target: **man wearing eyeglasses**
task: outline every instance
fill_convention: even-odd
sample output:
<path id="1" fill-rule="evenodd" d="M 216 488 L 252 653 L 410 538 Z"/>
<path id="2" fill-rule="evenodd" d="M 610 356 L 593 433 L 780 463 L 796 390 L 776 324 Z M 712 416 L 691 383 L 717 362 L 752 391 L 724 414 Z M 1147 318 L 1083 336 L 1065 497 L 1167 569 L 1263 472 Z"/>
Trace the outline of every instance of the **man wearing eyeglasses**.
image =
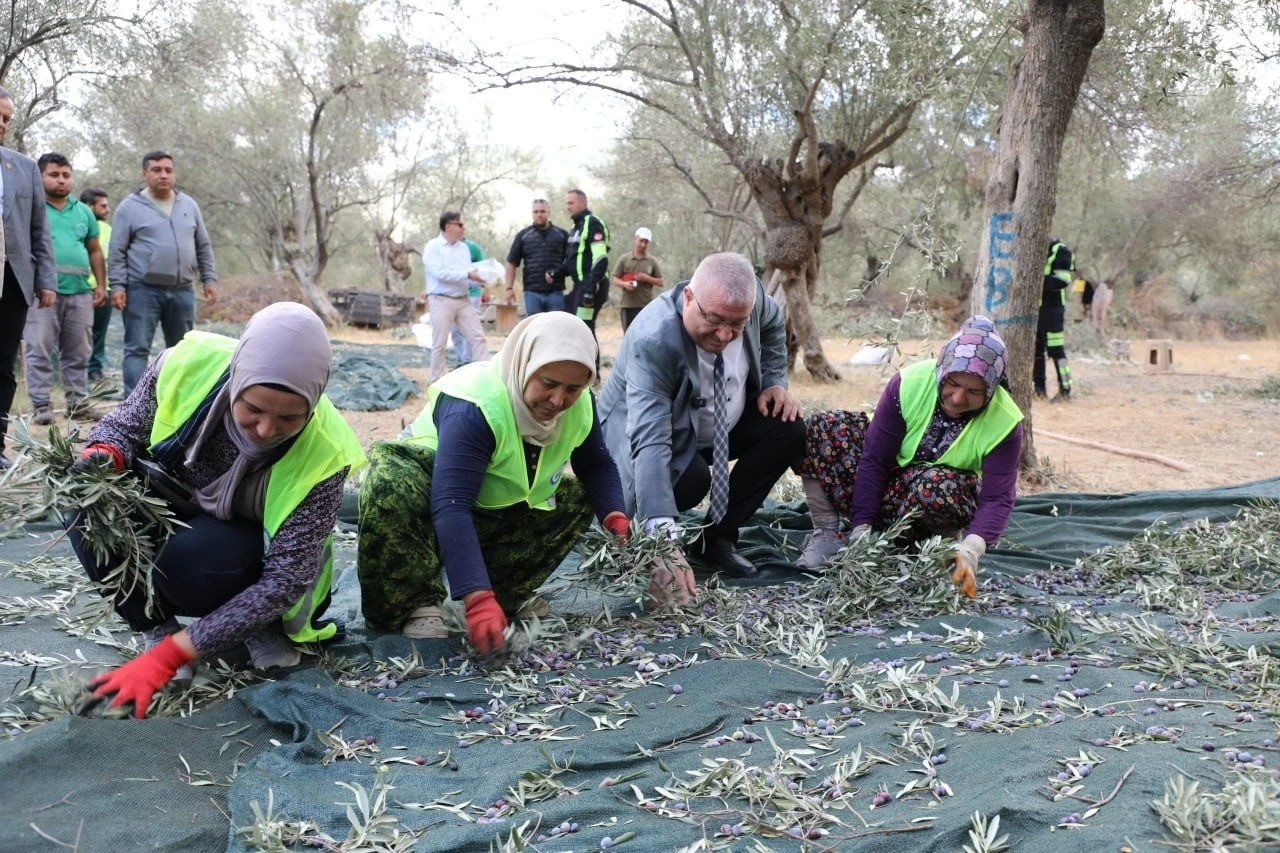
<path id="1" fill-rule="evenodd" d="M 536 198 L 532 205 L 533 222 L 516 234 L 506 259 L 505 269 L 506 295 L 509 302 L 515 295 L 514 287 L 516 268 L 523 263 L 523 298 L 527 315 L 552 311 L 563 311 L 565 307 L 564 280 L 559 269 L 564 260 L 569 233 L 550 221 L 550 206 L 546 198 Z"/>
<path id="2" fill-rule="evenodd" d="M 485 361 L 490 357 L 478 312 L 469 299 L 469 282 L 483 282 L 481 274 L 472 268 L 471 253 L 464 240 L 465 228 L 460 212 L 446 211 L 439 218 L 440 235 L 427 243 L 422 254 L 427 283 L 428 308 L 432 333 L 431 382 L 444 375 L 446 366 L 445 353 L 451 329 L 456 324 L 469 345 L 470 361 Z"/>
<path id="3" fill-rule="evenodd" d="M 777 304 L 765 294 L 748 259 L 739 254 L 723 253 L 705 257 L 691 277 L 645 306 L 628 329 L 598 403 L 605 440 L 621 476 L 629 516 L 646 519 L 647 530 L 673 526 L 677 515 L 696 506 L 711 492 L 711 504 L 696 552 L 717 570 L 732 577 L 753 577 L 759 570 L 736 549 L 739 528 L 751 518 L 784 470 L 804 452 L 805 433 L 801 404 L 788 392 L 784 318 Z M 650 591 L 682 602 L 693 590 L 692 575 L 681 555 L 669 565 L 655 567 Z M 727 460 L 737 460 L 730 474 Z"/>

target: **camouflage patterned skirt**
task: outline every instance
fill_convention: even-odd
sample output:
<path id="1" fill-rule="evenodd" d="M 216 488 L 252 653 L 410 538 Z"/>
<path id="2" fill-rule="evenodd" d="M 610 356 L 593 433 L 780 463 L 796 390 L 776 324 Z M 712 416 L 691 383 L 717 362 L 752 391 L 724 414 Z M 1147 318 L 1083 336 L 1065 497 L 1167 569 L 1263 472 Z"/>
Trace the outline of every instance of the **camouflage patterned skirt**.
<path id="1" fill-rule="evenodd" d="M 387 441 L 375 443 L 369 453 L 369 465 L 360 488 L 358 566 L 364 617 L 370 629 L 395 632 L 418 607 L 442 604 L 447 594 L 442 575 L 443 563 L 430 514 L 430 497 L 435 451 L 417 442 Z M 566 477 L 557 488 L 554 510 L 536 510 L 523 503 L 497 510 L 474 508 L 473 515 L 486 568 L 497 599 L 508 615 L 514 614 L 564 559 L 591 523 L 593 513 L 580 481 Z"/>

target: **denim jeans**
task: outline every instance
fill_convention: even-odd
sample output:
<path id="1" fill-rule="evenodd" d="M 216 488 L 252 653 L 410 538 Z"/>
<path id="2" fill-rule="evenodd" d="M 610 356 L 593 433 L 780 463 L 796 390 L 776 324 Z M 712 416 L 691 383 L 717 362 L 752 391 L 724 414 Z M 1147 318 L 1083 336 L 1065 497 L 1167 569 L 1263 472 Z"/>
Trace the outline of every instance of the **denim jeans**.
<path id="1" fill-rule="evenodd" d="M 105 352 L 106 340 L 112 316 L 116 313 L 116 309 L 108 302 L 94 309 L 91 352 L 88 362 L 88 371 L 90 375 L 103 373 L 105 369 Z"/>
<path id="2" fill-rule="evenodd" d="M 550 292 L 534 292 L 525 290 L 523 294 L 527 315 L 565 310 L 564 291 Z"/>
<path id="3" fill-rule="evenodd" d="M 194 288 L 190 285 L 174 287 L 160 287 L 139 283 L 129 283 L 127 291 L 127 300 L 124 312 L 125 340 L 123 363 L 123 394 L 128 397 L 147 368 L 151 354 L 151 347 L 157 326 L 162 328 L 166 348 L 175 346 L 194 325 L 195 311 Z"/>

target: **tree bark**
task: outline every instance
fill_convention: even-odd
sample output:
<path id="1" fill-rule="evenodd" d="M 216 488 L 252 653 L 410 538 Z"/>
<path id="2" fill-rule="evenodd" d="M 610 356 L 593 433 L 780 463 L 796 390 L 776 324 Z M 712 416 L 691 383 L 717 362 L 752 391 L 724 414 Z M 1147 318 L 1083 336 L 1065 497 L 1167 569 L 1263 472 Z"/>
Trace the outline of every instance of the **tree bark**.
<path id="1" fill-rule="evenodd" d="M 330 301 L 326 292 L 318 283 L 305 261 L 300 258 L 289 258 L 289 266 L 302 290 L 305 303 L 320 317 L 327 327 L 331 328 L 340 325 L 341 317 Z"/>
<path id="2" fill-rule="evenodd" d="M 1105 29 L 1104 0 L 1029 0 L 1020 28 L 1024 34 L 1023 50 L 1013 65 L 1011 80 L 998 120 L 996 151 L 986 187 L 982 236 L 971 301 L 972 313 L 988 315 L 996 324 L 1009 350 L 1009 376 L 1014 399 L 1025 414 L 1022 466 L 1028 469 L 1038 465 L 1031 426 L 1032 364 L 1044 266 L 1056 202 L 1059 164 L 1066 130 L 1092 53 Z"/>

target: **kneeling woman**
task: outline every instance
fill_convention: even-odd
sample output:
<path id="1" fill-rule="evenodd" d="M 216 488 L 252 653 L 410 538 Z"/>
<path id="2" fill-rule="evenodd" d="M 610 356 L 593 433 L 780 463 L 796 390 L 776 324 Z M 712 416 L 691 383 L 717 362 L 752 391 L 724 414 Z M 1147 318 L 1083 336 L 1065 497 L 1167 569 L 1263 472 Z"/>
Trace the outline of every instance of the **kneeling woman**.
<path id="1" fill-rule="evenodd" d="M 887 383 L 870 421 L 863 412 L 831 411 L 815 413 L 808 421 L 806 457 L 799 467 L 814 527 L 800 560 L 802 568 L 816 569 L 840 548 L 840 517 L 848 518 L 855 534 L 871 528 L 883 529 L 912 512 L 916 513 L 910 532 L 917 536 L 958 534 L 959 541 L 947 559 L 954 564 L 956 581 L 970 597 L 975 593 L 977 561 L 1000 539 L 1014 503 L 1022 441 L 1022 414 L 1005 388 L 1006 349 L 989 318 L 975 315 L 944 346 L 935 362 L 920 362 L 905 368 Z"/>
<path id="2" fill-rule="evenodd" d="M 146 634 L 146 653 L 90 684 L 99 698 L 115 695 L 112 706 L 133 702 L 136 717 L 144 715 L 154 691 L 199 658 L 244 642 L 256 667 L 293 665 L 301 656 L 292 644 L 329 639 L 338 626 L 317 621 L 328 604 L 332 565 L 332 534 L 347 474 L 365 461 L 357 436 L 323 393 L 330 374 L 331 354 L 325 326 L 310 309 L 295 303 L 276 303 L 253 315 L 239 340 L 196 331 L 160 355 L 125 402 L 91 429 L 79 466 L 98 464 L 144 471 L 188 526 L 177 528 L 156 559 L 151 601 L 141 586 L 117 595 L 114 608 L 132 629 Z M 68 537 L 91 578 L 101 581 L 113 567 L 99 565 L 72 518 Z M 176 616 L 199 617 L 183 629 Z"/>
<path id="3" fill-rule="evenodd" d="M 404 439 L 374 443 L 361 489 L 358 564 L 364 617 L 371 628 L 417 638 L 446 636 L 440 607 L 446 596 L 440 569 L 446 568 L 451 597 L 464 602 L 469 639 L 482 654 L 503 647 L 506 622 L 561 562 L 591 522 L 592 511 L 611 532 L 624 537 L 628 528 L 619 476 L 606 449 L 591 394 L 586 391 L 595 378 L 596 344 L 589 328 L 573 315 L 554 311 L 525 318 L 509 335 L 497 359 L 466 365 L 430 385 L 427 405 Z M 570 460 L 577 479 L 562 476 Z"/>

